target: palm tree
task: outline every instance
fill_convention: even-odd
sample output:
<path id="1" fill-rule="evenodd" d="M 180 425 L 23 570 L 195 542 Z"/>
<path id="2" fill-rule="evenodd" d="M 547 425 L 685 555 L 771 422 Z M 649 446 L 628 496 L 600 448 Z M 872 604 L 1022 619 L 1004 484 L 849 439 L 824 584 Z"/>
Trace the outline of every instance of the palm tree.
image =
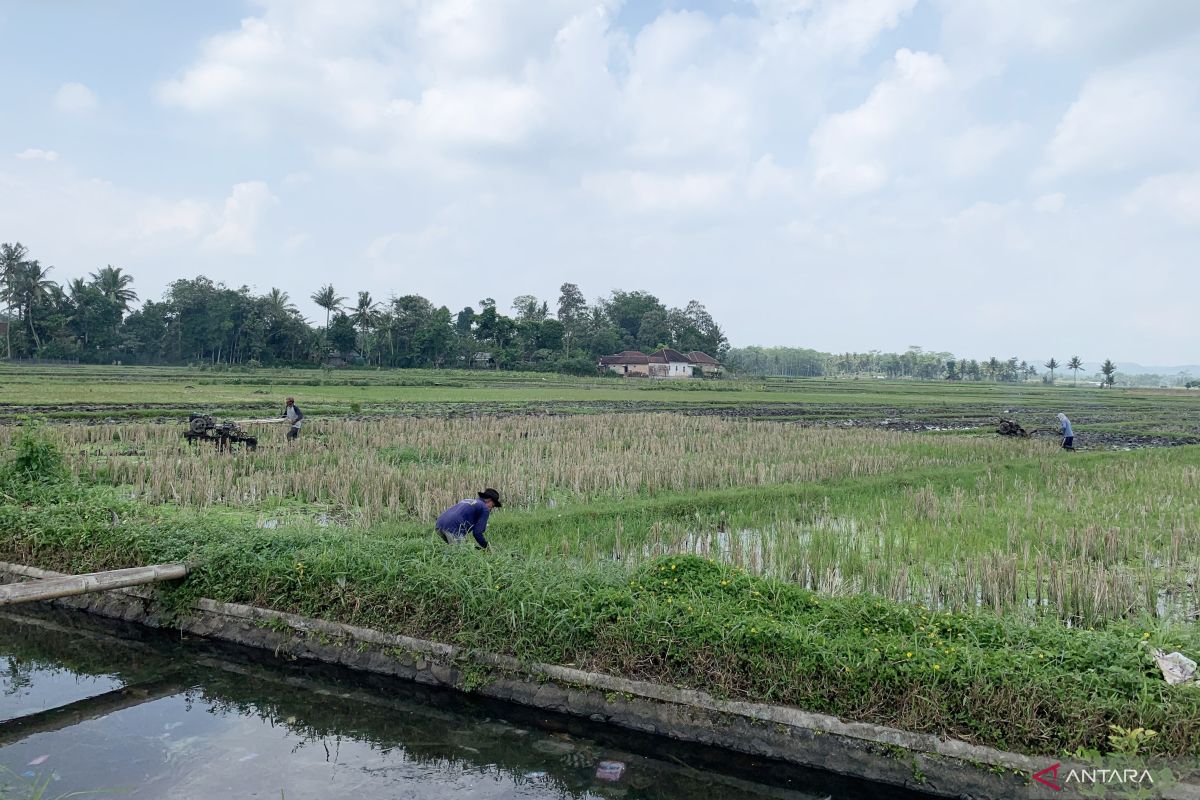
<path id="1" fill-rule="evenodd" d="M 1107 358 L 1101 367 L 1101 372 L 1104 376 L 1103 384 L 1112 387 L 1115 383 L 1115 376 L 1116 368 L 1112 361 Z"/>
<path id="2" fill-rule="evenodd" d="M 107 266 L 90 275 L 94 284 L 103 296 L 115 304 L 120 310 L 122 315 L 130 310 L 131 303 L 138 300 L 138 294 L 128 287 L 134 282 L 132 276 L 123 273 L 122 268 L 107 265 Z"/>
<path id="3" fill-rule="evenodd" d="M 1055 379 L 1054 371 L 1060 366 L 1056 359 L 1053 357 L 1043 364 L 1050 372 L 1050 382 L 1053 383 Z"/>
<path id="4" fill-rule="evenodd" d="M 329 318 L 332 311 L 341 309 L 342 305 L 346 301 L 346 297 L 338 296 L 332 284 L 327 284 L 311 296 L 312 301 L 327 312 L 326 329 L 328 329 L 329 323 Z"/>
<path id="5" fill-rule="evenodd" d="M 28 251 L 20 242 L 0 244 L 0 301 L 10 310 L 15 307 L 14 282 L 18 267 L 24 263 Z M 6 324 L 6 357 L 11 359 L 11 324 Z"/>
<path id="6" fill-rule="evenodd" d="M 1073 386 L 1075 386 L 1077 382 L 1077 373 L 1083 366 L 1080 357 L 1076 356 L 1071 357 L 1065 367 L 1072 370 L 1074 374 L 1073 379 Z"/>
<path id="7" fill-rule="evenodd" d="M 296 310 L 295 306 L 291 303 L 288 293 L 277 288 L 273 287 L 265 297 L 266 307 L 267 312 L 271 319 L 277 319 L 283 317 Z"/>
<path id="8" fill-rule="evenodd" d="M 1000 363 L 997 358 L 993 356 L 986 363 L 986 370 L 993 381 L 995 380 L 1000 370 Z"/>
<path id="9" fill-rule="evenodd" d="M 362 340 L 365 359 L 369 350 L 368 334 L 376 325 L 379 315 L 377 302 L 373 301 L 369 292 L 359 290 L 357 304 L 350 316 L 353 325 L 357 328 Z"/>
<path id="10" fill-rule="evenodd" d="M 34 307 L 49 296 L 51 288 L 57 286 L 47 277 L 50 267 L 43 269 L 37 260 L 19 262 L 5 290 L 8 302 L 22 311 L 29 326 L 36 350 L 41 348 L 41 343 L 35 327 Z"/>
<path id="11" fill-rule="evenodd" d="M 67 287 L 72 307 L 71 320 L 82 335 L 84 347 L 88 346 L 90 342 L 90 326 L 92 311 L 91 300 L 94 287 L 89 285 L 81 278 L 74 278 Z"/>

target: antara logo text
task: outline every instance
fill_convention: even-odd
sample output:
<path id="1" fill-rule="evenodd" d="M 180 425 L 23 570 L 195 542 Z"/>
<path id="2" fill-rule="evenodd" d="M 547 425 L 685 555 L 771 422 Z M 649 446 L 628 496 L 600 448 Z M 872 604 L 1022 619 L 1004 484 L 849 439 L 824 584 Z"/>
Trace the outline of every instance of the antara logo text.
<path id="1" fill-rule="evenodd" d="M 1050 766 L 1033 774 L 1034 780 L 1056 791 L 1063 791 L 1065 785 L 1073 783 L 1078 784 L 1154 784 L 1153 777 L 1147 769 L 1073 768 L 1062 778 L 1059 777 L 1060 763 L 1056 762 Z"/>

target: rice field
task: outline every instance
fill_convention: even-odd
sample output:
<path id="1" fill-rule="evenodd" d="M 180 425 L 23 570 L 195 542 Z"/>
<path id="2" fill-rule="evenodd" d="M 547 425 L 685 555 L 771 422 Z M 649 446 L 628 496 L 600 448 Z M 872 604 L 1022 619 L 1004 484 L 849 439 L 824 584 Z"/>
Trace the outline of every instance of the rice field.
<path id="1" fill-rule="evenodd" d="M 426 538 L 438 511 L 486 486 L 496 486 L 506 502 L 488 530 L 495 548 L 533 560 L 635 566 L 663 555 L 693 553 L 832 595 L 870 594 L 952 610 L 987 608 L 1006 613 L 1054 616 L 1080 626 L 1143 615 L 1192 620 L 1200 607 L 1200 447 L 1066 454 L 1049 441 L 1016 441 L 985 434 L 932 435 L 664 413 L 624 413 L 571 416 L 529 416 L 324 418 L 311 420 L 299 441 L 288 447 L 280 426 L 263 426 L 258 451 L 228 454 L 183 442 L 180 425 L 136 422 L 46 426 L 42 433 L 61 447 L 74 474 L 149 507 L 210 515 L 228 525 L 305 531 L 332 526 L 349 534 Z M 7 449 L 19 429 L 0 425 L 0 448 Z"/>

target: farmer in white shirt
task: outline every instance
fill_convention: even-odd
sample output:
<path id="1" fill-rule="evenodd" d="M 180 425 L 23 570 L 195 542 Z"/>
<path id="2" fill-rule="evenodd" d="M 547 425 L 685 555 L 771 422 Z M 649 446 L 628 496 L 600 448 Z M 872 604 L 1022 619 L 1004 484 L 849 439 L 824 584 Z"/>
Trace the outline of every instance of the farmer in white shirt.
<path id="1" fill-rule="evenodd" d="M 287 435 L 287 440 L 291 441 L 298 438 L 300 431 L 301 425 L 304 415 L 296 404 L 293 397 L 287 397 L 283 416 L 291 423 Z"/>

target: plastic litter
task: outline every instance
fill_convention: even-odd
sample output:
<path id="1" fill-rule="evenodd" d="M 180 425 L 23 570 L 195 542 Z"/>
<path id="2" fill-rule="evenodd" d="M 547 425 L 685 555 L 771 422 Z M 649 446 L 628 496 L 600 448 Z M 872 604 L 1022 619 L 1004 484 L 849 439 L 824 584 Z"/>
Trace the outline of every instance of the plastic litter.
<path id="1" fill-rule="evenodd" d="M 42 764 L 48 760 L 50 756 L 47 753 L 42 755 L 38 756 L 29 762 L 27 766 L 34 766 Z"/>
<path id="2" fill-rule="evenodd" d="M 524 777 L 530 779 L 540 779 L 546 777 L 547 773 L 543 771 L 533 771 L 525 773 Z"/>
<path id="3" fill-rule="evenodd" d="M 623 775 L 626 767 L 626 763 L 619 761 L 602 761 L 598 764 L 595 776 L 599 780 L 609 781 L 612 782 L 619 781 Z"/>
<path id="4" fill-rule="evenodd" d="M 1165 679 L 1171 685 L 1183 685 L 1200 686 L 1200 682 L 1197 678 L 1197 662 L 1176 651 L 1168 654 L 1155 648 L 1151 652 Z"/>

